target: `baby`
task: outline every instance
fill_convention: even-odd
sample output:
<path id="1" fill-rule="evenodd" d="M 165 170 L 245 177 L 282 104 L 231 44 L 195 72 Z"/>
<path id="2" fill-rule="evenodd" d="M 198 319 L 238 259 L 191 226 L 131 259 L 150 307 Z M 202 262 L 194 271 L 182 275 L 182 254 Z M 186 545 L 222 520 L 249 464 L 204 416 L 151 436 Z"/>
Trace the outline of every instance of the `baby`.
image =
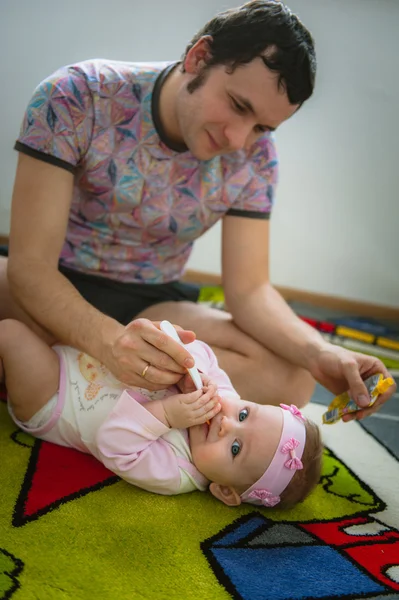
<path id="1" fill-rule="evenodd" d="M 199 341 L 186 345 L 202 375 L 203 390 L 190 391 L 188 375 L 179 384 L 154 393 L 141 388 L 130 388 L 115 379 L 101 363 L 71 347 L 60 345 L 49 348 L 29 329 L 20 322 L 8 320 L 0 323 L 0 354 L 3 361 L 10 414 L 21 429 L 41 439 L 92 454 L 109 469 L 128 482 L 149 491 L 161 494 L 176 494 L 209 489 L 214 496 L 231 507 L 243 502 L 267 506 L 290 507 L 304 499 L 318 482 L 321 468 L 322 445 L 318 427 L 304 417 L 294 405 L 265 406 L 242 400 L 233 387 L 227 375 L 218 365 L 216 356 L 208 345 Z"/>

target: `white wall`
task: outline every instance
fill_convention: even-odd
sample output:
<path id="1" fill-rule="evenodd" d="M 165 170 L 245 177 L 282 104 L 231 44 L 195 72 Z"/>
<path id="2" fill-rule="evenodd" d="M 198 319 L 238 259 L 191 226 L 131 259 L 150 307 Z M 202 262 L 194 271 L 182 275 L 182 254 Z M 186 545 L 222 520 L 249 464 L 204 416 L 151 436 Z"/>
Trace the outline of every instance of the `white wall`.
<path id="1" fill-rule="evenodd" d="M 300 15 L 315 36 L 318 58 L 317 90 L 313 97 L 290 122 L 283 125 L 277 135 L 281 169 L 276 205 L 272 221 L 271 274 L 275 284 L 391 306 L 399 306 L 399 189 L 398 143 L 399 139 L 398 99 L 399 95 L 399 1 L 385 0 L 289 0 L 290 7 Z M 94 2 L 47 0 L 1 0 L 0 9 L 0 233 L 8 233 L 10 201 L 17 155 L 12 149 L 26 105 L 36 84 L 61 65 L 88 58 L 103 57 L 119 60 L 166 60 L 178 58 L 194 32 L 218 10 L 239 4 L 239 0 L 179 0 L 143 2 L 138 0 L 98 0 Z M 189 263 L 189 268 L 220 273 L 220 229 L 218 225 L 199 241 Z"/>

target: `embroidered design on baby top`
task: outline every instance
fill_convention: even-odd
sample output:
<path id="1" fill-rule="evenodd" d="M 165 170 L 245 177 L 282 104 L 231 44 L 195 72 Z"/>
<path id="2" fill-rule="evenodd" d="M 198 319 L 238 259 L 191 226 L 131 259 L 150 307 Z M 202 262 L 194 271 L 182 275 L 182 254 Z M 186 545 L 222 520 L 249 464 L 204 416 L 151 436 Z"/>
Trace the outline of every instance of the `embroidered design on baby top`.
<path id="1" fill-rule="evenodd" d="M 81 352 L 77 357 L 80 372 L 89 384 L 86 389 L 84 395 L 86 400 L 91 401 L 95 399 L 98 393 L 105 385 L 109 385 L 109 371 L 101 362 Z"/>

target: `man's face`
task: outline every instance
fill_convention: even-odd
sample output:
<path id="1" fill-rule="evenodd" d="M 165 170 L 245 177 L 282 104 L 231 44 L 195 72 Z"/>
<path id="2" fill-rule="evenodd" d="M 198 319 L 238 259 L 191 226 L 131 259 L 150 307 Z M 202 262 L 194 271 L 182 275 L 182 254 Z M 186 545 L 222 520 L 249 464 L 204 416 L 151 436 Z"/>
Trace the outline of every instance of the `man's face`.
<path id="1" fill-rule="evenodd" d="M 298 109 L 298 105 L 291 105 L 283 86 L 278 87 L 278 75 L 267 68 L 260 57 L 247 64 L 237 67 L 231 75 L 222 64 L 209 68 L 205 73 L 204 82 L 191 95 L 186 85 L 178 91 L 176 102 L 176 114 L 181 140 L 198 159 L 207 160 L 216 156 L 236 151 L 249 149 L 256 140 L 266 131 L 275 129 Z"/>
<path id="2" fill-rule="evenodd" d="M 280 440 L 283 424 L 282 408 L 267 405 L 263 406 L 236 398 L 223 397 L 221 401 L 221 411 L 211 421 L 209 427 L 207 424 L 194 426 L 189 429 L 191 451 L 195 466 L 210 480 L 220 484 L 246 489 L 260 478 L 272 460 Z"/>

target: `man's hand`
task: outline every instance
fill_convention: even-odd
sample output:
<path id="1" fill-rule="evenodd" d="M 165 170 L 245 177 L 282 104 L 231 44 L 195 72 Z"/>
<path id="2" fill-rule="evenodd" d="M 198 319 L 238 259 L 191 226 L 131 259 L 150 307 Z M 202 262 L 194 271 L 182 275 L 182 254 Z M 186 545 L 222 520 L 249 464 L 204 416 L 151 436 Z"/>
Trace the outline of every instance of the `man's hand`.
<path id="1" fill-rule="evenodd" d="M 202 424 L 214 417 L 220 411 L 221 407 L 217 393 L 216 387 L 211 383 L 208 387 L 185 394 L 177 394 L 162 400 L 165 416 L 170 427 L 180 429 Z"/>
<path id="2" fill-rule="evenodd" d="M 116 334 L 113 330 L 106 342 L 100 359 L 117 379 L 130 386 L 143 387 L 150 390 L 156 390 L 163 389 L 178 382 L 187 369 L 194 366 L 194 361 L 189 352 L 159 329 L 159 322 L 153 322 L 147 319 L 139 318 L 131 322 L 125 327 L 118 327 Z M 184 330 L 176 325 L 181 340 L 185 343 L 189 343 L 195 340 L 194 332 Z"/>
<path id="3" fill-rule="evenodd" d="M 390 377 L 388 370 L 382 362 L 375 357 L 351 351 L 341 347 L 327 343 L 321 347 L 311 363 L 310 372 L 317 381 L 336 395 L 348 391 L 359 407 L 367 407 L 370 401 L 368 393 L 363 381 L 372 375 L 381 372 L 385 378 Z M 396 383 L 378 398 L 372 407 L 344 416 L 342 421 L 359 420 L 376 412 L 396 391 Z"/>

